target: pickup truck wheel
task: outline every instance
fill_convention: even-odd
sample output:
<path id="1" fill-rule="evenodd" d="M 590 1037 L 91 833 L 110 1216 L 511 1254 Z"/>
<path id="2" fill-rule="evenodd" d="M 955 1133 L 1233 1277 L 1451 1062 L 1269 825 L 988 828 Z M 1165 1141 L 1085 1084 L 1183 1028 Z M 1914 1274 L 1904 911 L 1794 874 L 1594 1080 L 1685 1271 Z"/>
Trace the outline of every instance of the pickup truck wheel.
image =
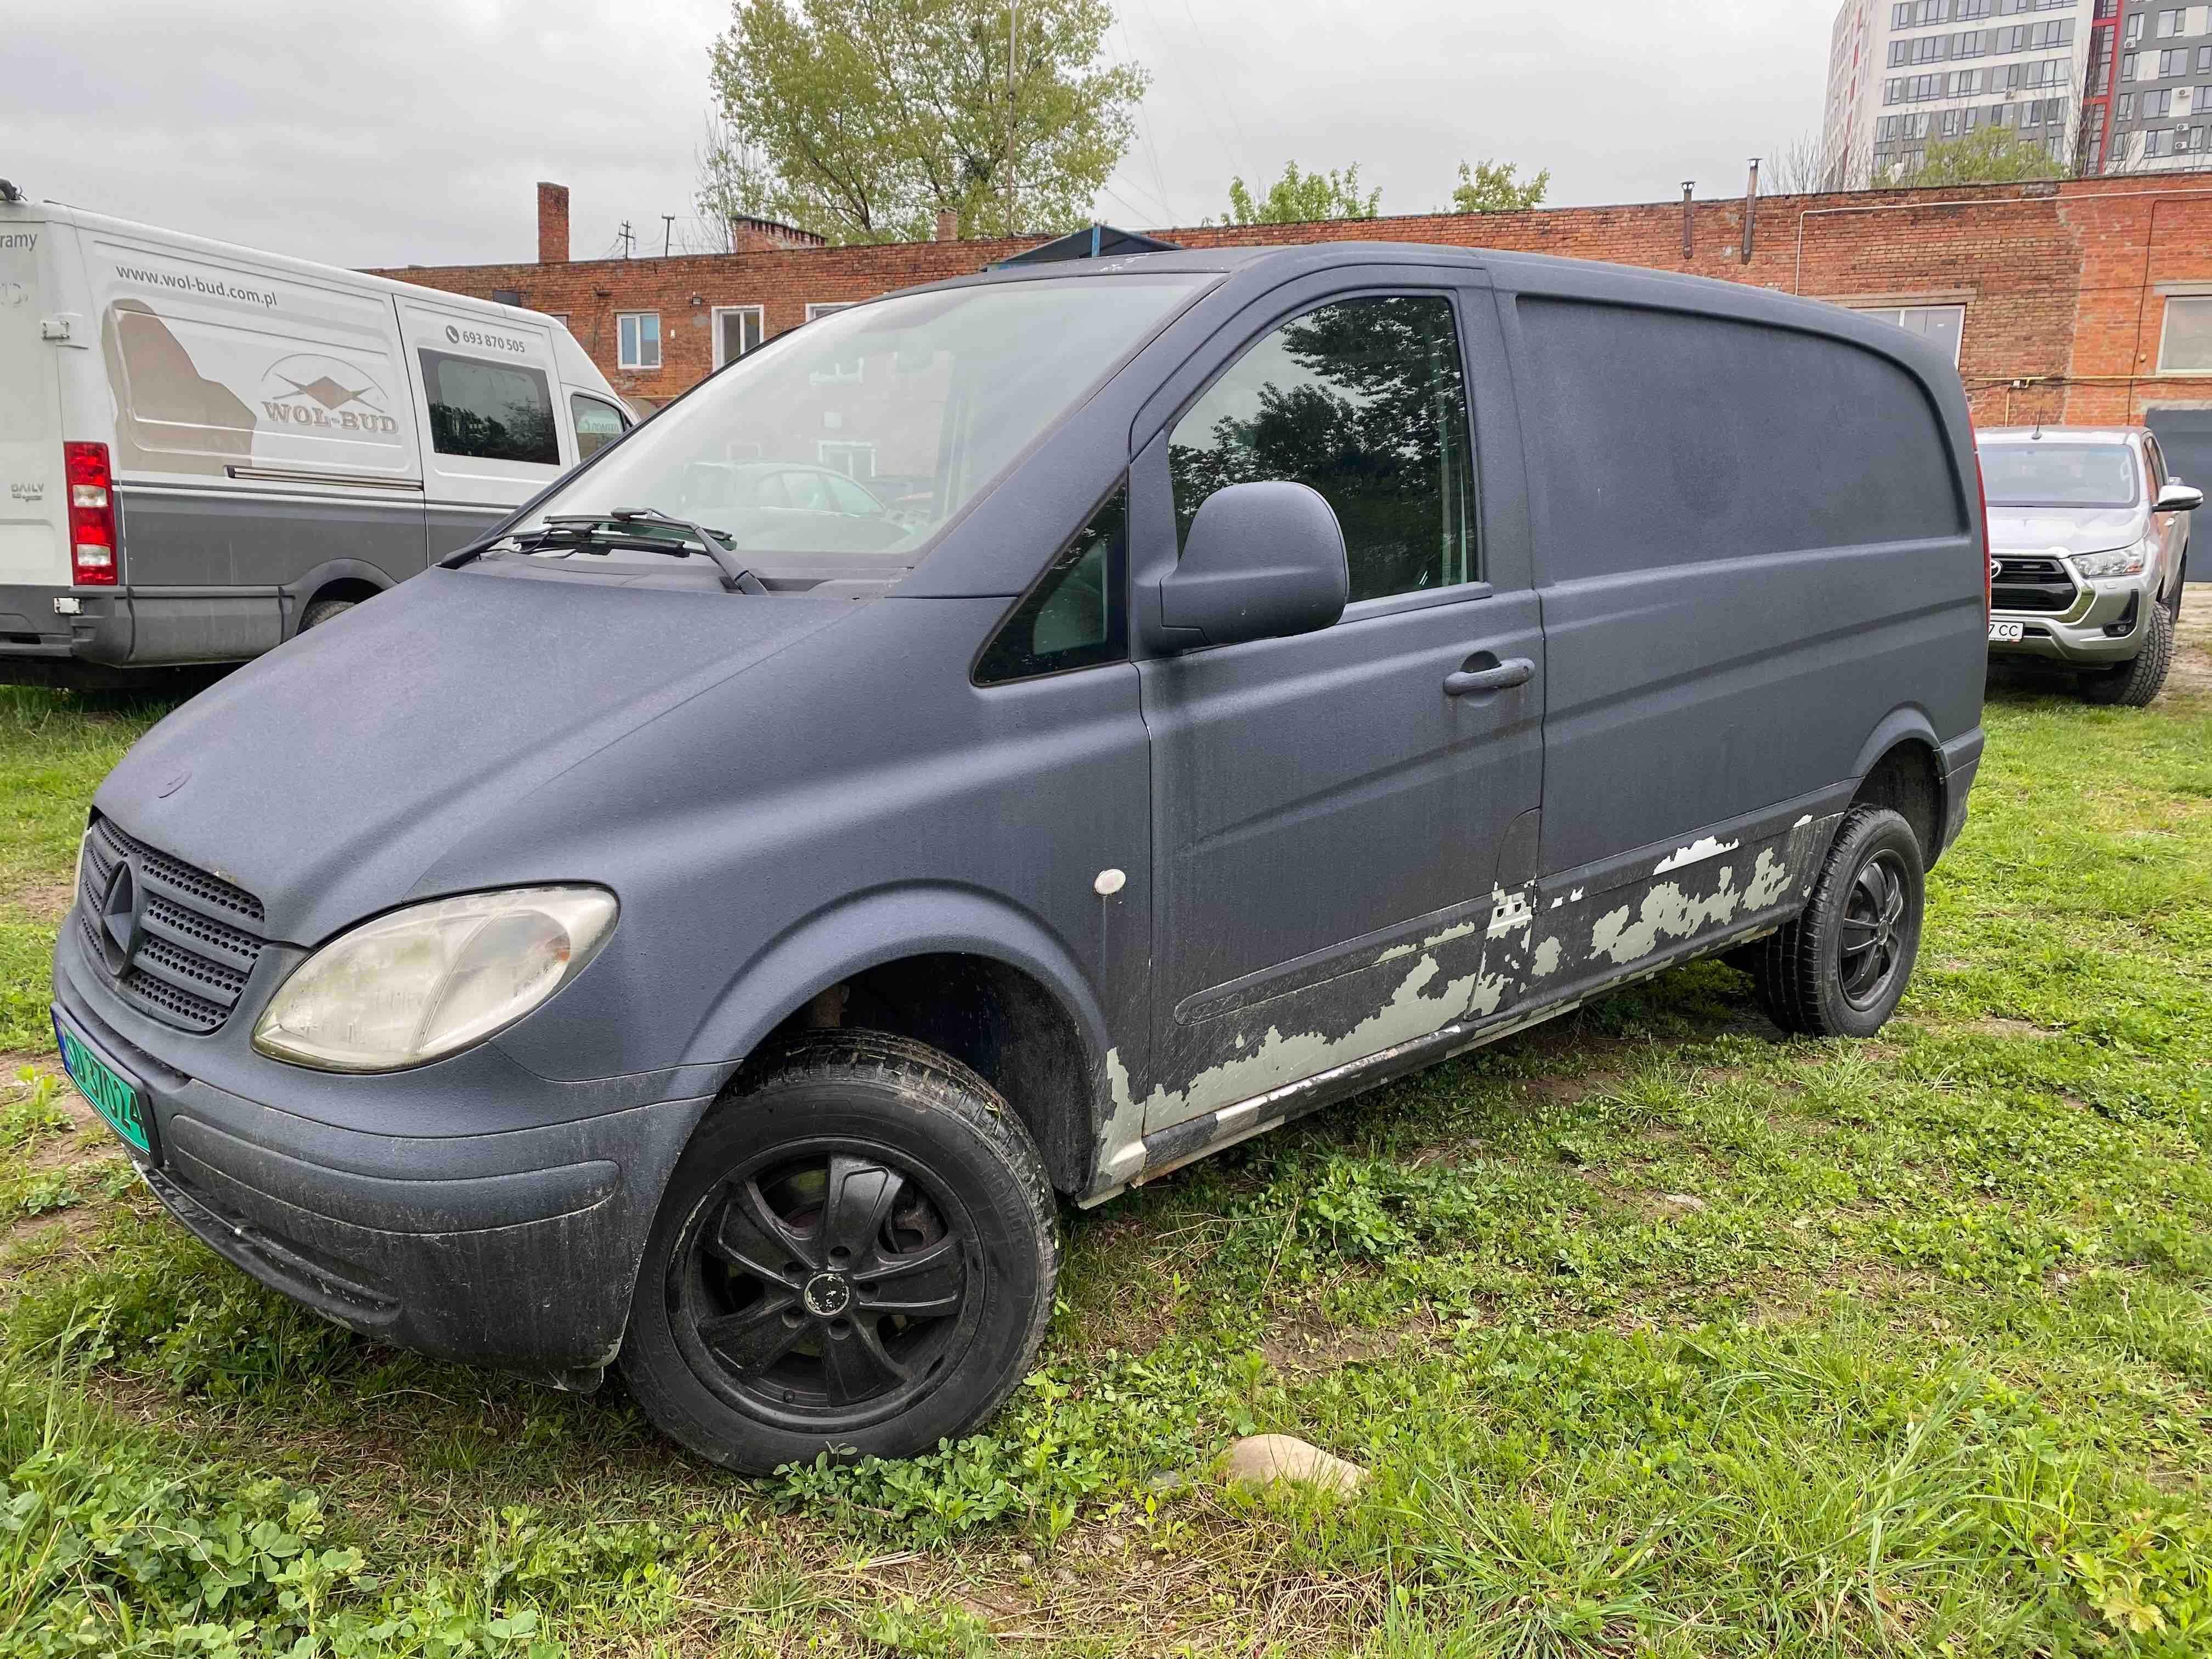
<path id="1" fill-rule="evenodd" d="M 656 1425 L 693 1451 L 728 1468 L 757 1475 L 829 1452 L 834 1458 L 910 1456 L 963 1433 L 993 1413 L 1024 1375 L 1043 1338 L 1060 1259 L 1054 1194 L 1033 1141 L 1000 1097 L 976 1073 L 938 1050 L 891 1034 L 839 1030 L 807 1034 L 747 1074 L 710 1112 L 676 1168 L 647 1243 L 619 1367 L 635 1400 Z"/>
<path id="2" fill-rule="evenodd" d="M 2160 695 L 2168 674 L 2175 645 L 2175 613 L 2166 604 L 2154 602 L 2150 607 L 2142 650 L 2131 661 L 2109 668 L 2086 672 L 2080 676 L 2080 692 L 2085 700 L 2100 705 L 2142 708 L 2148 705 Z"/>
<path id="3" fill-rule="evenodd" d="M 1859 806 L 1845 816 L 1800 917 L 1753 948 L 1764 951 L 1754 973 L 1762 1005 L 1776 1024 L 1790 1032 L 1818 1036 L 1871 1037 L 1887 1021 L 1906 989 L 1920 940 L 1924 899 L 1924 858 L 1917 836 L 1904 817 L 1887 808 Z"/>

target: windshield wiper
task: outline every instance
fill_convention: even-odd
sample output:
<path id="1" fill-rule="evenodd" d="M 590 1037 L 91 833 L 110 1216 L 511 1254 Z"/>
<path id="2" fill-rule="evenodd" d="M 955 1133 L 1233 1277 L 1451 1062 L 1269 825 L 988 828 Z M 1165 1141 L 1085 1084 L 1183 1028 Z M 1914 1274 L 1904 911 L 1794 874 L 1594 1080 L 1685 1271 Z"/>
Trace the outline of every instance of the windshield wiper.
<path id="1" fill-rule="evenodd" d="M 666 538 L 636 533 L 623 535 L 613 527 L 647 524 L 674 529 L 693 543 L 716 565 L 725 590 L 765 595 L 771 590 L 734 557 L 727 541 L 729 532 L 713 530 L 649 507 L 635 507 L 592 514 L 549 515 L 542 529 L 501 532 L 462 547 L 440 561 L 441 568 L 456 568 L 510 541 L 524 554 L 558 539 L 579 547 L 592 544 L 688 559 L 691 549 Z"/>

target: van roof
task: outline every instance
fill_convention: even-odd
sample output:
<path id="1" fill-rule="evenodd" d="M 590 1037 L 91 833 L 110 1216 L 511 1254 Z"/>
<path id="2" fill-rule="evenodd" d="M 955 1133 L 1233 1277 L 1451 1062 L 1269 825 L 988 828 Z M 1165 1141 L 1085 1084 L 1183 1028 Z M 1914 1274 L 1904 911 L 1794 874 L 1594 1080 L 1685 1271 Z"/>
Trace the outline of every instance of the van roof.
<path id="1" fill-rule="evenodd" d="M 44 222 L 153 240 L 216 260 L 249 261 L 270 270 L 326 279 L 336 277 L 361 290 L 425 299 L 489 317 L 504 316 L 541 323 L 551 320 L 546 314 L 462 294 L 409 283 L 356 270 L 293 257 L 106 215 L 53 200 L 21 203 L 0 212 L 37 217 Z"/>
<path id="2" fill-rule="evenodd" d="M 1259 286 L 1343 265 L 1403 264 L 1481 269 L 1510 286 L 1517 276 L 1542 274 L 1554 280 L 1563 273 L 1603 274 L 1613 299 L 1625 288 L 1650 301 L 1755 322 L 1814 326 L 1879 347 L 1890 356 L 1914 361 L 1927 356 L 1924 341 L 1828 301 L 1746 283 L 1608 262 L 1474 246 L 1361 240 L 1341 240 L 1304 244 L 1180 249 L 1028 266 L 1000 266 L 927 285 L 931 290 L 991 283 L 1097 278 L 1143 272 L 1216 274 Z"/>

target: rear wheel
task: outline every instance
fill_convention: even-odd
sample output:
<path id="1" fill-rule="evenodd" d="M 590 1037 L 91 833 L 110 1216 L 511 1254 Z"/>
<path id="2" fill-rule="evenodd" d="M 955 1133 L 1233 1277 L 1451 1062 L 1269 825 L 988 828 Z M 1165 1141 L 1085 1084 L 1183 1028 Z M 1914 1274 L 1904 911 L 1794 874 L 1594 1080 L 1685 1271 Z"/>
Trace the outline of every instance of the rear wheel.
<path id="1" fill-rule="evenodd" d="M 1004 1102 L 978 1075 L 939 1051 L 887 1033 L 833 1031 L 806 1035 L 711 1112 L 675 1170 L 647 1244 L 620 1367 L 636 1400 L 658 1425 L 695 1452 L 732 1469 L 758 1474 L 820 1455 L 909 1456 L 964 1432 L 994 1412 L 1024 1374 L 1042 1340 L 1059 1264 L 1054 1200 L 1035 1146 Z"/>
<path id="2" fill-rule="evenodd" d="M 2155 601 L 2150 605 L 2142 648 L 2133 660 L 2108 668 L 2083 672 L 2079 679 L 2080 694 L 2088 702 L 2106 706 L 2148 707 L 2160 693 L 2168 674 L 2175 645 L 2175 611 L 2166 604 Z"/>
<path id="3" fill-rule="evenodd" d="M 1905 819 L 1890 809 L 1859 805 L 1843 819 L 1804 912 L 1755 948 L 1763 951 L 1753 971 L 1762 1005 L 1784 1030 L 1809 1036 L 1869 1037 L 1880 1030 L 1904 995 L 1917 955 L 1924 902 L 1924 860 L 1918 839 Z"/>
<path id="4" fill-rule="evenodd" d="M 298 631 L 303 633 L 354 608 L 359 601 L 342 599 L 319 599 L 308 605 L 302 614 Z"/>

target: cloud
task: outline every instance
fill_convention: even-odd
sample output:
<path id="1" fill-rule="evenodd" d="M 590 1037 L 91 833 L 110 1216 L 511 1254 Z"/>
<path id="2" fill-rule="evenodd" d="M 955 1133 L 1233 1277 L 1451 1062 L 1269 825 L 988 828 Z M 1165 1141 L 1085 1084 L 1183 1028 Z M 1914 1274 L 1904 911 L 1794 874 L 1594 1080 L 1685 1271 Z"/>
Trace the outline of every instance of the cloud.
<path id="1" fill-rule="evenodd" d="M 578 257 L 613 252 L 621 221 L 631 221 L 641 254 L 660 250 L 664 215 L 676 215 L 676 243 L 704 237 L 690 204 L 708 100 L 706 48 L 729 16 L 722 0 L 662 0 L 617 8 L 584 0 L 382 0 L 374 7 L 221 8 L 196 0 L 10 0 L 0 170 L 33 194 L 221 239 L 349 265 L 485 262 L 534 258 L 534 180 L 569 185 Z M 1659 199 L 1693 176 L 1711 195 L 1740 191 L 1746 157 L 1810 131 L 1819 118 L 1831 0 L 1687 3 L 1686 0 L 1588 0 L 1572 8 L 1407 0 L 1352 6 L 1313 0 L 1121 0 L 1113 49 L 1152 70 L 1138 144 L 1097 205 L 1103 218 L 1139 226 L 1187 222 L 1222 210 L 1232 173 L 1258 184 L 1291 160 L 1324 168 L 1358 161 L 1389 213 L 1428 210 L 1446 199 L 1460 159 L 1493 155 L 1554 169 L 1553 202 Z"/>

